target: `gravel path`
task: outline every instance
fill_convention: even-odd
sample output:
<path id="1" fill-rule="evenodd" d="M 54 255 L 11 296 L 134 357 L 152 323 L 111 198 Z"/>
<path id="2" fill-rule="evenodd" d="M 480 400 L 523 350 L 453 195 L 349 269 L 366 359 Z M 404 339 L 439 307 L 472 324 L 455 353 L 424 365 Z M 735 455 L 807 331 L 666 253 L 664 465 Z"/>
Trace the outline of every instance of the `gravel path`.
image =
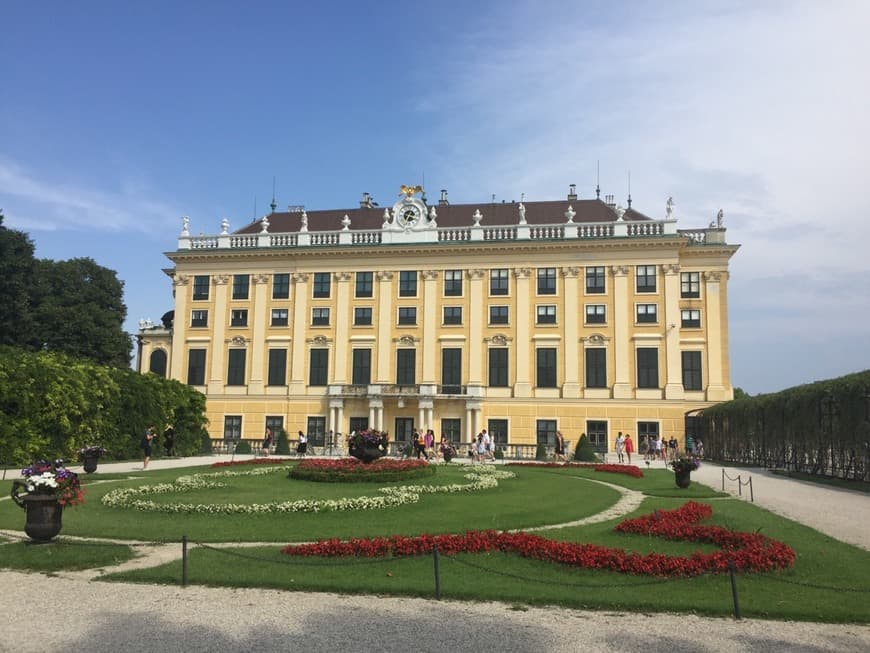
<path id="1" fill-rule="evenodd" d="M 68 572 L 55 576 L 0 571 L 0 651 L 22 653 L 178 651 L 193 652 L 278 651 L 346 652 L 473 651 L 597 652 L 634 651 L 646 653 L 785 651 L 803 653 L 870 651 L 870 626 L 716 619 L 685 615 L 591 612 L 558 608 L 531 608 L 492 603 L 437 602 L 420 599 L 346 596 L 269 590 L 158 586 L 94 582 L 94 571 Z M 870 550 L 870 496 L 785 479 L 754 470 L 725 469 L 731 477 L 752 475 L 755 503 L 842 540 Z M 177 544 L 145 549 L 143 557 L 124 563 L 124 568 L 156 564 L 178 557 Z M 721 490 L 721 467 L 704 464 L 692 478 Z M 198 460 L 156 460 L 153 468 L 176 467 L 213 462 L 217 456 Z M 618 504 L 618 513 L 631 508 L 640 498 L 629 491 Z M 100 465 L 107 471 L 141 471 L 141 464 Z"/>

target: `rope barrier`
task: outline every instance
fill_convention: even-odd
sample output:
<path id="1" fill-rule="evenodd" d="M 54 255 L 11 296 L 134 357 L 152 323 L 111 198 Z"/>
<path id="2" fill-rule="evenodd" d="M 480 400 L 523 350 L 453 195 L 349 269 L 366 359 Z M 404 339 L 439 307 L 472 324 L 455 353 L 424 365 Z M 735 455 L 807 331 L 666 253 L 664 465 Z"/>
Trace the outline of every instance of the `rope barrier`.
<path id="1" fill-rule="evenodd" d="M 245 554 L 232 549 L 226 549 L 219 547 L 214 547 L 203 543 L 191 541 L 195 545 L 204 549 L 230 556 L 254 561 L 265 562 L 273 564 L 296 566 L 323 567 L 350 566 L 361 565 L 394 563 L 402 558 L 389 557 L 379 558 L 360 558 L 346 559 L 339 561 L 334 558 L 328 558 L 321 562 L 313 562 L 309 559 L 300 559 L 285 555 L 286 560 L 280 559 L 267 558 L 250 554 Z"/>
<path id="2" fill-rule="evenodd" d="M 781 583 L 822 590 L 849 592 L 864 593 L 870 593 L 870 588 L 850 588 L 829 586 L 790 580 L 782 577 L 769 575 L 759 575 L 766 580 L 773 580 Z"/>

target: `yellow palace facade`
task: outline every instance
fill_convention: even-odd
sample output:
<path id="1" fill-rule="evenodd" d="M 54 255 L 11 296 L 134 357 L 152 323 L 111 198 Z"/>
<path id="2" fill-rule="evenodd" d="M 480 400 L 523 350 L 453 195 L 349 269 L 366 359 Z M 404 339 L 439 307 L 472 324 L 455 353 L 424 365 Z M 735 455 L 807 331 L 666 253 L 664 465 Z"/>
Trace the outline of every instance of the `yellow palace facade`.
<path id="1" fill-rule="evenodd" d="M 307 212 L 302 206 L 272 213 L 232 233 L 226 219 L 214 235 L 191 235 L 187 217 L 170 260 L 175 312 L 160 326 L 140 324 L 139 367 L 189 384 L 206 395 L 210 437 L 225 440 L 261 438 L 266 426 L 307 433 L 313 446 L 329 445 L 332 435 L 367 427 L 389 431 L 391 440 L 406 442 L 419 427 L 464 443 L 485 427 L 505 448 L 553 444 L 558 429 L 572 442 L 585 432 L 599 450 L 613 450 L 616 433 L 683 439 L 693 411 L 733 397 L 729 368 L 727 306 L 728 262 L 739 246 L 726 244 L 721 216 L 707 228 L 678 229 L 670 199 L 660 220 L 600 199 L 579 200 L 572 188 L 565 200 L 520 203 L 450 204 L 444 190 L 436 203 L 428 203 L 418 187 L 404 188 L 399 201 L 387 209 L 378 208 L 366 193 L 358 208 Z"/>

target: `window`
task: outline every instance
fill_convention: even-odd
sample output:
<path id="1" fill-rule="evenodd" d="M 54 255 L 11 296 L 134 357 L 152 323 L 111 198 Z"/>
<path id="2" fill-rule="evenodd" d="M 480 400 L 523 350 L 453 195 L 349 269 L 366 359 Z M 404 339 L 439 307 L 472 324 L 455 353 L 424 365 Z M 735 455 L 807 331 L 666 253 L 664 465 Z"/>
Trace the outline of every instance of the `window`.
<path id="1" fill-rule="evenodd" d="M 190 349 L 188 353 L 188 363 L 187 384 L 193 386 L 201 386 L 205 385 L 205 377 L 206 349 Z"/>
<path id="2" fill-rule="evenodd" d="M 371 298 L 373 295 L 373 272 L 356 272 L 355 277 L 355 296 L 358 298 Z"/>
<path id="3" fill-rule="evenodd" d="M 700 272 L 681 272 L 681 298 L 696 298 L 700 297 Z"/>
<path id="4" fill-rule="evenodd" d="M 352 385 L 369 385 L 371 377 L 371 349 L 353 349 L 352 358 Z"/>
<path id="5" fill-rule="evenodd" d="M 700 310 L 694 309 L 685 309 L 681 311 L 681 326 L 684 328 L 700 328 L 701 324 L 700 319 Z"/>
<path id="6" fill-rule="evenodd" d="M 637 348 L 636 352 L 637 368 L 637 388 L 659 388 L 658 371 L 658 348 Z"/>
<path id="7" fill-rule="evenodd" d="M 508 348 L 491 348 L 488 350 L 489 364 L 489 387 L 508 387 L 508 376 L 509 372 L 508 365 Z"/>
<path id="8" fill-rule="evenodd" d="M 586 294 L 604 294 L 606 289 L 605 282 L 605 268 L 602 266 L 585 267 L 586 289 Z"/>
<path id="9" fill-rule="evenodd" d="M 446 270 L 444 274 L 444 296 L 462 296 L 462 270 Z"/>
<path id="10" fill-rule="evenodd" d="M 247 326 L 248 313 L 247 309 L 232 309 L 231 312 L 231 322 L 230 326 L 237 327 L 243 327 Z"/>
<path id="11" fill-rule="evenodd" d="M 415 385 L 415 366 L 416 350 L 412 349 L 398 349 L 397 353 L 396 383 L 399 385 Z"/>
<path id="12" fill-rule="evenodd" d="M 156 349 L 151 354 L 149 358 L 149 371 L 161 377 L 166 377 L 167 359 L 167 355 L 165 351 L 161 349 Z"/>
<path id="13" fill-rule="evenodd" d="M 509 295 L 509 269 L 494 269 L 490 271 L 490 295 Z"/>
<path id="14" fill-rule="evenodd" d="M 638 304 L 636 307 L 636 323 L 657 323 L 657 304 Z"/>
<path id="15" fill-rule="evenodd" d="M 606 356 L 606 348 L 586 348 L 585 354 L 586 388 L 607 388 Z"/>
<path id="16" fill-rule="evenodd" d="M 509 324 L 509 319 L 508 306 L 490 306 L 489 313 L 489 324 Z"/>
<path id="17" fill-rule="evenodd" d="M 487 425 L 489 433 L 495 444 L 504 445 L 508 443 L 508 419 L 489 419 Z"/>
<path id="18" fill-rule="evenodd" d="M 272 309 L 271 314 L 271 326 L 275 327 L 282 326 L 288 326 L 289 318 L 289 313 L 288 309 Z"/>
<path id="19" fill-rule="evenodd" d="M 312 349 L 310 351 L 309 382 L 309 386 L 325 386 L 328 382 L 328 349 L 322 348 Z"/>
<path id="20" fill-rule="evenodd" d="M 330 298 L 331 274 L 327 272 L 314 273 L 313 286 L 313 298 Z"/>
<path id="21" fill-rule="evenodd" d="M 404 297 L 417 297 L 417 271 L 400 271 L 399 276 L 399 296 Z"/>
<path id="22" fill-rule="evenodd" d="M 286 373 L 287 353 L 287 349 L 269 349 L 267 386 L 281 386 L 286 385 Z"/>
<path id="23" fill-rule="evenodd" d="M 328 326 L 330 317 L 330 308 L 314 308 L 312 311 L 312 326 Z"/>
<path id="24" fill-rule="evenodd" d="M 454 418 L 446 418 L 441 420 L 441 437 L 445 438 L 450 441 L 455 443 L 460 441 L 462 439 L 461 430 L 461 420 Z"/>
<path id="25" fill-rule="evenodd" d="M 395 420 L 395 426 L 394 430 L 396 442 L 410 442 L 413 436 L 414 424 L 413 418 L 401 417 L 397 417 Z"/>
<path id="26" fill-rule="evenodd" d="M 462 307 L 443 307 L 443 325 L 462 325 Z"/>
<path id="27" fill-rule="evenodd" d="M 537 291 L 538 295 L 552 295 L 556 294 L 556 268 L 539 268 L 537 271 Z"/>
<path id="28" fill-rule="evenodd" d="M 537 444 L 547 446 L 555 446 L 555 435 L 557 428 L 557 424 L 556 420 L 536 420 L 536 440 Z"/>
<path id="29" fill-rule="evenodd" d="M 541 305 L 537 307 L 537 324 L 556 324 L 556 305 Z"/>
<path id="30" fill-rule="evenodd" d="M 536 386 L 540 388 L 553 388 L 557 387 L 556 352 L 556 348 L 538 348 L 536 351 L 536 365 L 537 371 Z"/>
<path id="31" fill-rule="evenodd" d="M 416 307 L 399 307 L 398 312 L 398 325 L 416 325 Z"/>
<path id="32" fill-rule="evenodd" d="M 193 300 L 209 300 L 210 281 L 210 277 L 207 275 L 194 275 L 193 290 Z"/>
<path id="33" fill-rule="evenodd" d="M 607 422 L 602 420 L 587 420 L 586 427 L 587 436 L 594 449 L 598 452 L 605 453 L 608 447 L 607 430 Z"/>
<path id="34" fill-rule="evenodd" d="M 354 307 L 354 325 L 360 326 L 365 325 L 372 325 L 372 307 Z"/>
<path id="35" fill-rule="evenodd" d="M 208 327 L 208 310 L 193 310 L 191 313 L 191 327 Z"/>
<path id="36" fill-rule="evenodd" d="M 326 417 L 320 416 L 309 416 L 307 419 L 307 427 L 306 432 L 308 439 L 309 446 L 324 446 L 326 427 Z"/>
<path id="37" fill-rule="evenodd" d="M 586 316 L 584 321 L 588 324 L 602 324 L 606 323 L 606 309 L 605 305 L 599 304 L 590 304 L 585 307 Z"/>
<path id="38" fill-rule="evenodd" d="M 247 300 L 249 297 L 249 287 L 250 279 L 249 275 L 234 275 L 233 280 L 232 299 L 237 300 Z"/>
<path id="39" fill-rule="evenodd" d="M 701 351 L 681 351 L 682 363 L 682 381 L 684 390 L 699 391 L 703 389 L 702 384 Z"/>
<path id="40" fill-rule="evenodd" d="M 228 356 L 227 381 L 227 386 L 241 386 L 245 385 L 246 358 L 246 350 L 242 349 L 230 349 Z"/>
<path id="41" fill-rule="evenodd" d="M 289 299 L 290 275 L 285 273 L 273 274 L 272 295 L 272 299 Z"/>
<path id="42" fill-rule="evenodd" d="M 265 424 L 267 428 L 271 429 L 277 441 L 278 434 L 284 427 L 284 420 L 283 416 L 266 416 L 265 420 Z"/>
<path id="43" fill-rule="evenodd" d="M 656 293 L 656 265 L 642 265 L 640 266 L 636 266 L 636 293 Z"/>
<path id="44" fill-rule="evenodd" d="M 462 350 L 458 348 L 443 348 L 442 353 L 441 379 L 442 386 L 441 390 L 442 394 L 462 394 Z"/>
<path id="45" fill-rule="evenodd" d="M 241 439 L 242 429 L 242 416 L 224 416 L 224 440 L 234 440 L 236 441 Z"/>
<path id="46" fill-rule="evenodd" d="M 648 442 L 657 439 L 659 435 L 659 422 L 638 422 L 638 444 L 645 438 Z"/>

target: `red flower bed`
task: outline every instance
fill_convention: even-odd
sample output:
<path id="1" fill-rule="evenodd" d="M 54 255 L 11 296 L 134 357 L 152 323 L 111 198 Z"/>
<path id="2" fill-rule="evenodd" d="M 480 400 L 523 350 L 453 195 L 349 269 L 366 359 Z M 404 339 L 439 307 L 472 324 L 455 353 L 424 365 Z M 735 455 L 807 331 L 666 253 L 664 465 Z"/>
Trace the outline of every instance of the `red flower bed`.
<path id="1" fill-rule="evenodd" d="M 632 465 L 612 464 L 579 463 L 573 462 L 559 463 L 555 462 L 531 462 L 527 463 L 508 463 L 508 465 L 531 467 L 566 468 L 592 468 L 594 471 L 625 474 L 637 478 L 642 478 L 644 475 L 640 468 Z"/>
<path id="2" fill-rule="evenodd" d="M 209 467 L 216 468 L 243 465 L 268 464 L 270 465 L 275 464 L 285 464 L 289 462 L 287 459 L 275 458 L 255 458 L 255 459 L 215 462 Z"/>
<path id="3" fill-rule="evenodd" d="M 650 515 L 621 522 L 615 529 L 620 532 L 654 535 L 674 540 L 684 540 L 717 544 L 723 550 L 709 554 L 697 552 L 687 557 L 653 553 L 647 554 L 627 553 L 623 550 L 596 545 L 554 541 L 526 533 L 501 533 L 494 531 L 471 531 L 458 535 L 422 535 L 414 537 L 395 536 L 341 541 L 337 539 L 324 540 L 313 544 L 290 545 L 281 550 L 286 555 L 331 557 L 350 556 L 372 557 L 421 555 L 430 553 L 435 545 L 442 554 L 475 553 L 491 551 L 511 552 L 529 558 L 589 569 L 598 569 L 630 574 L 669 577 L 696 576 L 705 573 L 721 573 L 727 571 L 730 560 L 738 571 L 757 572 L 786 568 L 794 564 L 795 552 L 787 545 L 755 533 L 732 532 L 717 526 L 696 526 L 695 522 L 712 515 L 710 505 L 689 502 L 674 511 L 657 511 Z"/>
<path id="4" fill-rule="evenodd" d="M 356 458 L 342 458 L 340 459 L 323 459 L 305 460 L 299 463 L 296 469 L 305 470 L 312 470 L 330 472 L 336 472 L 344 474 L 370 474 L 386 472 L 400 472 L 413 470 L 429 466 L 425 460 L 398 460 L 382 458 L 366 465 Z"/>

